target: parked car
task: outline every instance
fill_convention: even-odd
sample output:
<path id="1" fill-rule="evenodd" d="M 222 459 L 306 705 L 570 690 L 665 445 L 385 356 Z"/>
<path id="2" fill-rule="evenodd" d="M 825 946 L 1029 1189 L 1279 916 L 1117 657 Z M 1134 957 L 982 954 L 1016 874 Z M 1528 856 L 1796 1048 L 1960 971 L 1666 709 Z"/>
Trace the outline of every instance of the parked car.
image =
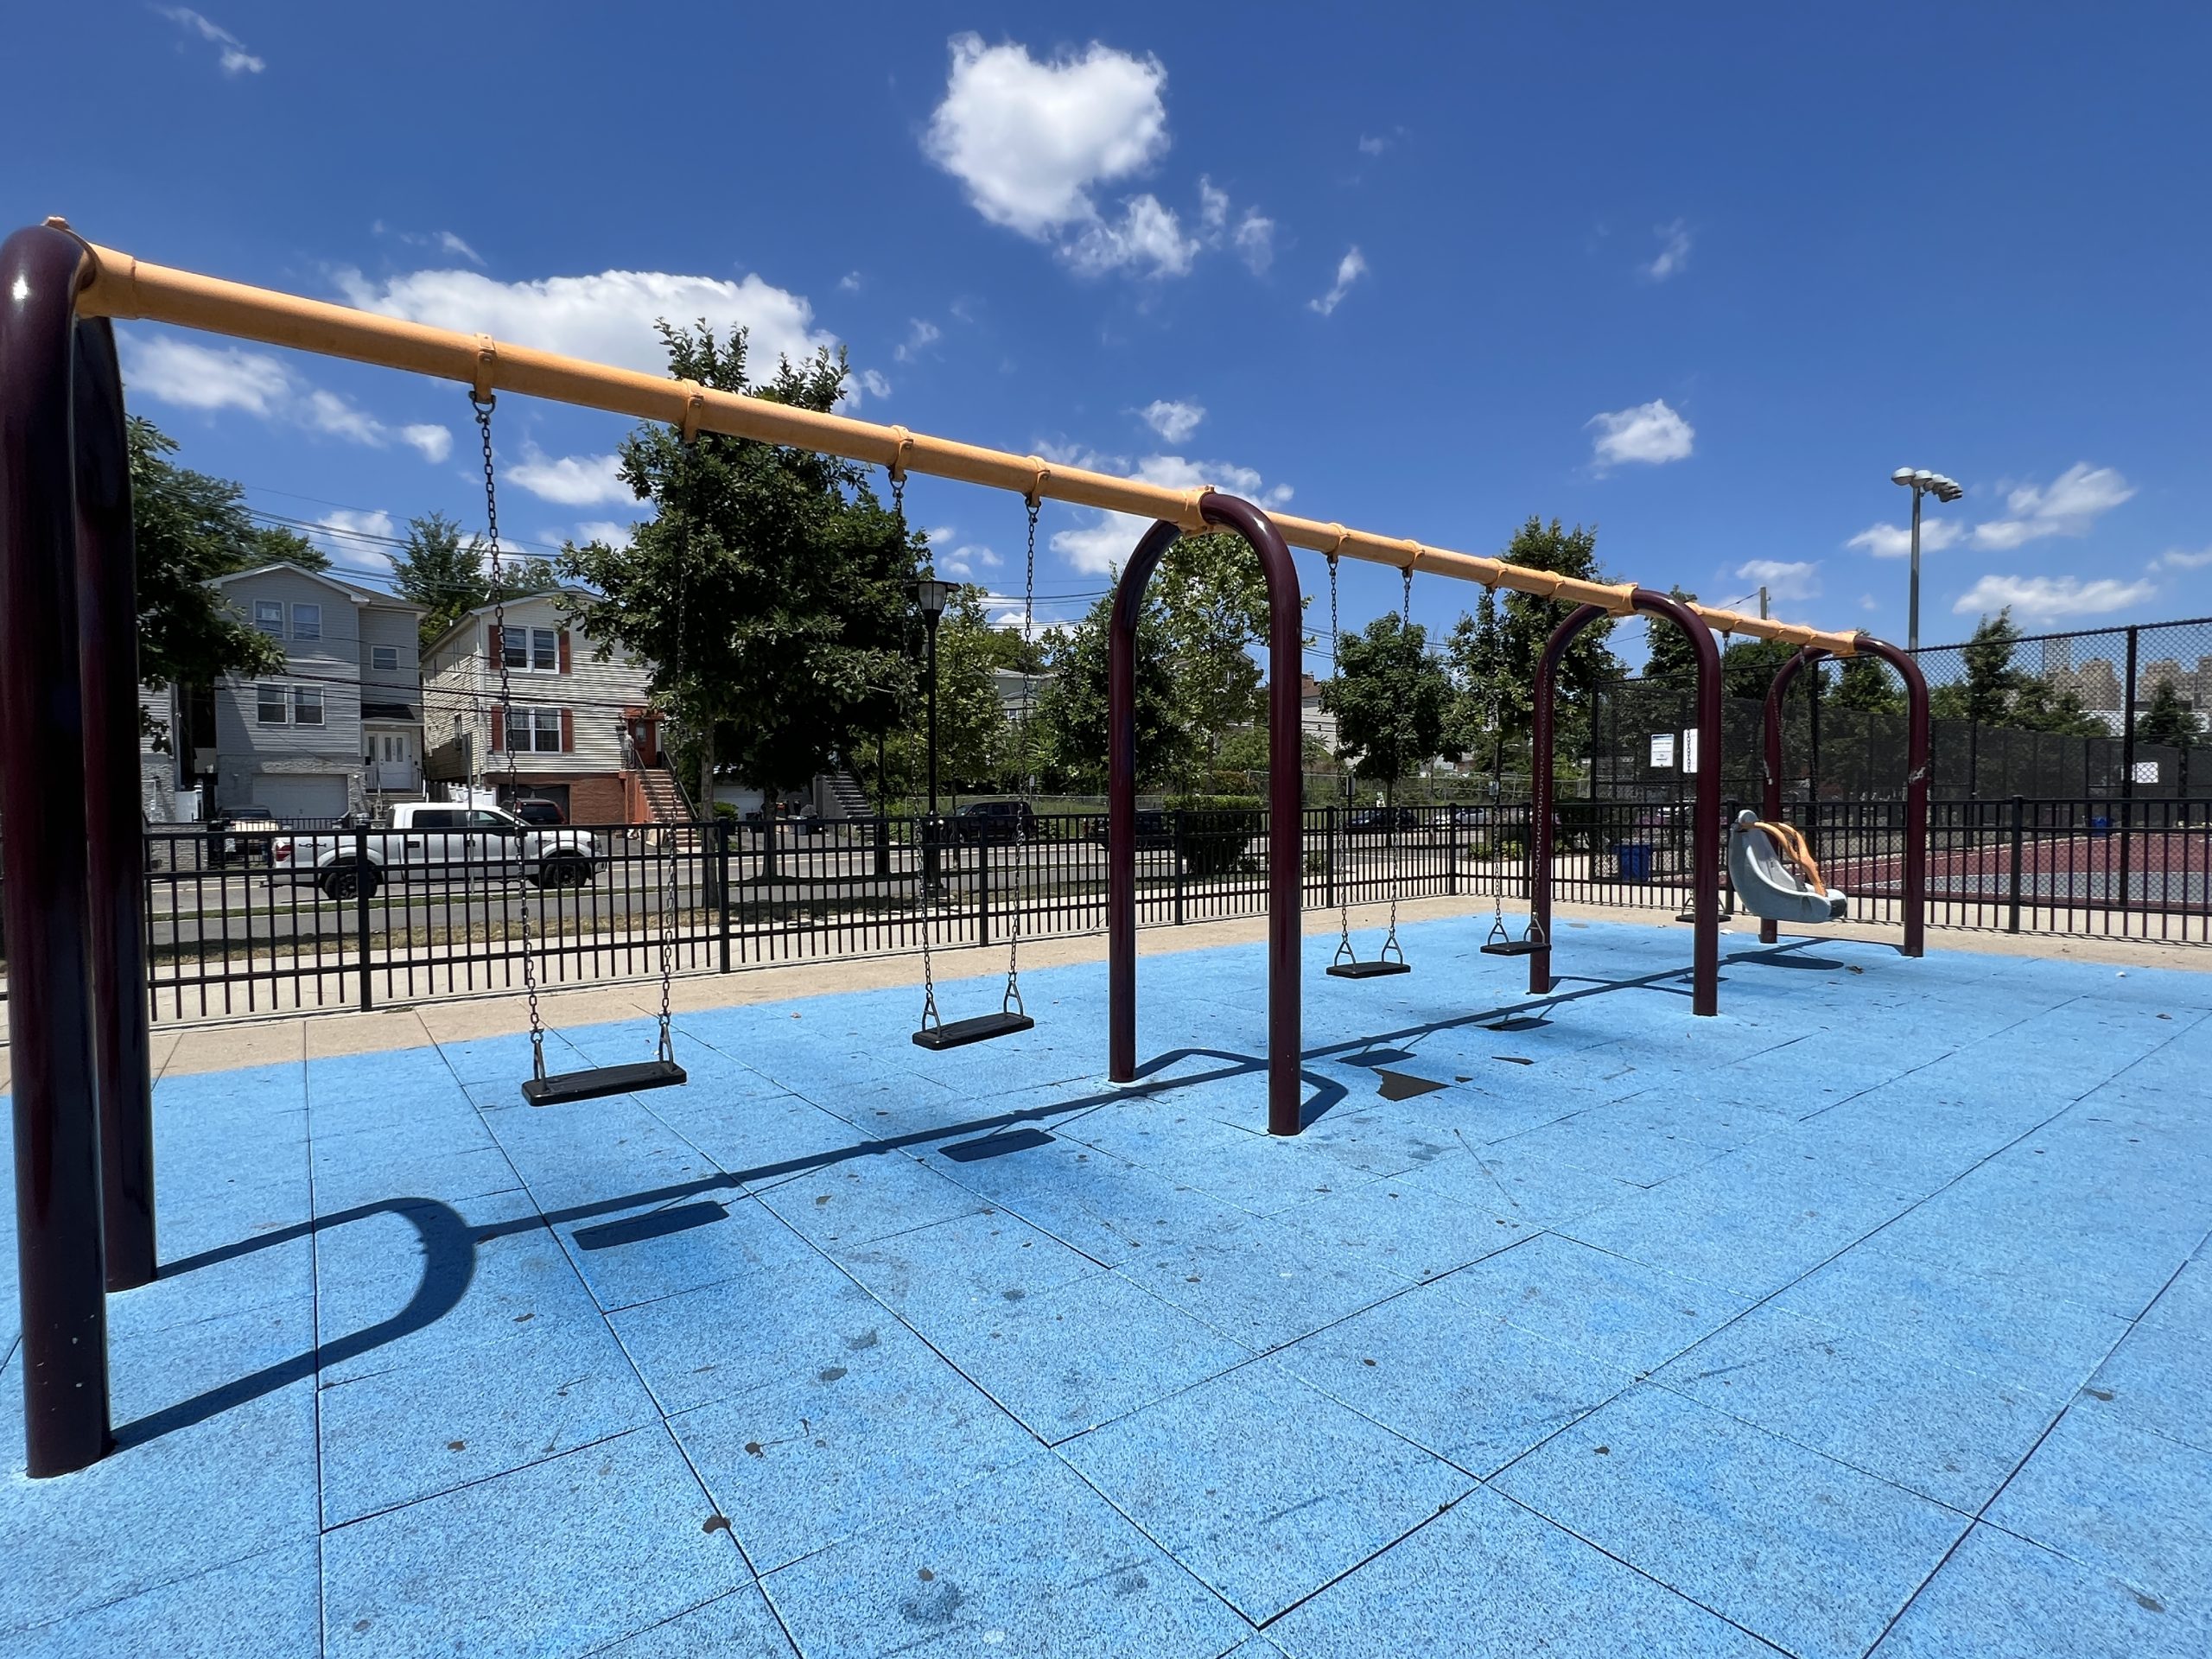
<path id="1" fill-rule="evenodd" d="M 559 827 L 568 823 L 566 814 L 557 804 L 550 800 L 532 799 L 518 802 L 512 810 L 514 816 L 526 824 L 541 828 Z"/>
<path id="2" fill-rule="evenodd" d="M 382 825 L 364 836 L 355 833 L 277 836 L 270 846 L 271 875 L 315 886 L 334 899 L 374 894 L 386 880 L 450 880 L 454 869 L 527 879 L 544 889 L 583 887 L 594 880 L 603 855 L 592 836 L 571 830 L 537 828 L 505 811 L 430 803 L 405 803 L 391 807 Z"/>
<path id="3" fill-rule="evenodd" d="M 1014 800 L 971 802 L 958 808 L 949 821 L 948 839 L 954 845 L 1009 844 L 1018 840 L 1034 840 L 1038 827 L 1033 810 L 1025 801 Z"/>
<path id="4" fill-rule="evenodd" d="M 208 863 L 219 866 L 228 862 L 258 861 L 266 855 L 282 827 L 272 812 L 263 805 L 249 804 L 231 809 L 210 821 L 207 842 Z"/>
<path id="5" fill-rule="evenodd" d="M 1346 817 L 1344 827 L 1347 833 L 1374 834 L 1411 831 L 1418 826 L 1417 815 L 1413 808 L 1408 806 L 1353 808 Z"/>
<path id="6" fill-rule="evenodd" d="M 1135 814 L 1135 843 L 1139 849 L 1164 849 L 1173 846 L 1174 839 L 1173 819 L 1168 812 L 1158 810 L 1139 810 Z M 1088 820 L 1084 831 L 1084 839 L 1101 847 L 1108 844 L 1109 834 L 1109 818 L 1104 815 Z"/>

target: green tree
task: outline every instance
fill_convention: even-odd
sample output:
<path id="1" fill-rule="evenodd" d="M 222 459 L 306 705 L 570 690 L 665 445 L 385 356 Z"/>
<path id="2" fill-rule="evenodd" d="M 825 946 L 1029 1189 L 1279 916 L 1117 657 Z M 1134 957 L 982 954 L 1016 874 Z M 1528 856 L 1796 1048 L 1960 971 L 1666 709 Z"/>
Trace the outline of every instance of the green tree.
<path id="1" fill-rule="evenodd" d="M 656 508 L 626 548 L 595 542 L 563 547 L 558 573 L 596 592 L 574 611 L 580 629 L 605 652 L 618 643 L 651 666 L 652 693 L 696 738 L 705 797 L 721 760 L 740 777 L 767 789 L 792 788 L 896 725 L 913 689 L 913 666 L 903 645 L 914 613 L 912 588 L 923 546 L 876 498 L 863 467 L 828 455 L 708 432 L 686 443 L 674 427 L 640 426 L 620 445 L 620 474 L 638 499 Z M 825 413 L 836 403 L 848 373 L 844 355 L 823 349 L 801 365 L 784 360 L 772 381 L 756 387 L 747 378 L 747 332 L 739 327 L 721 340 L 709 324 L 682 329 L 661 323 L 671 376 Z"/>
<path id="2" fill-rule="evenodd" d="M 1906 696 L 1886 664 L 1872 655 L 1855 655 L 1843 659 L 1836 688 L 1828 703 L 1835 708 L 1863 713 L 1901 715 L 1906 711 Z"/>
<path id="3" fill-rule="evenodd" d="M 1783 642 L 1757 639 L 1731 641 L 1722 651 L 1723 696 L 1763 704 L 1776 675 L 1796 653 L 1798 647 Z M 1807 696 L 1814 678 L 1809 671 L 1802 671 L 1793 680 L 1787 695 L 1794 699 Z M 1669 627 L 1669 631 L 1679 637 L 1681 630 Z"/>
<path id="4" fill-rule="evenodd" d="M 2177 748 L 2193 748 L 2201 740 L 2203 729 L 2199 716 L 2193 711 L 2171 677 L 2162 676 L 2152 686 L 2150 699 L 2137 720 L 2137 734 L 2139 742 Z"/>
<path id="5" fill-rule="evenodd" d="M 1020 771 L 1005 708 L 997 689 L 995 672 L 1010 655 L 1004 647 L 1012 636 L 988 626 L 981 587 L 956 588 L 939 621 L 938 645 L 938 764 L 941 785 L 955 788 L 1015 780 Z M 900 725 L 883 743 L 884 774 L 877 782 L 879 796 L 916 794 L 923 786 L 927 762 L 926 671 L 918 677 Z"/>
<path id="6" fill-rule="evenodd" d="M 394 560 L 395 583 L 402 596 L 426 608 L 420 623 L 421 641 L 426 646 L 448 631 L 462 617 L 489 600 L 489 577 L 484 563 L 485 543 L 472 533 L 465 537 L 458 522 L 435 511 L 409 519 L 403 549 Z"/>
<path id="7" fill-rule="evenodd" d="M 1103 787 L 1107 762 L 1109 663 L 1113 596 L 1110 593 L 1098 600 L 1076 625 L 1059 636 L 1050 649 L 1051 682 L 1042 689 L 1033 715 L 1033 740 L 1050 776 L 1062 785 L 1094 791 Z M 1149 590 L 1137 622 L 1135 658 L 1135 720 L 1138 788 L 1154 791 L 1187 776 L 1197 747 L 1185 720 L 1171 662 L 1166 609 L 1156 582 Z"/>
<path id="8" fill-rule="evenodd" d="M 127 422 L 138 610 L 138 673 L 149 688 L 173 683 L 206 684 L 227 675 L 270 671 L 283 663 L 281 647 L 250 626 L 208 582 L 260 562 L 256 531 L 245 510 L 238 485 L 181 467 L 170 461 L 177 445 L 149 421 L 133 416 Z M 149 728 L 149 736 L 165 747 L 167 730 Z"/>
<path id="9" fill-rule="evenodd" d="M 286 525 L 264 524 L 252 525 L 242 554 L 243 568 L 285 561 L 317 572 L 329 569 L 332 562 L 328 556 L 304 536 Z"/>
<path id="10" fill-rule="evenodd" d="M 1454 690 L 1445 666 L 1427 655 L 1426 630 L 1419 624 L 1405 626 L 1397 614 L 1384 614 L 1357 634 L 1339 640 L 1338 673 L 1321 688 L 1321 707 L 1338 719 L 1338 753 L 1358 779 L 1391 785 L 1438 756 L 1443 750 Z"/>
<path id="11" fill-rule="evenodd" d="M 1646 617 L 1647 658 L 1643 672 L 1647 680 L 1678 677 L 1686 683 L 1694 683 L 1698 659 L 1693 641 L 1666 618 Z M 1698 595 L 1676 585 L 1669 588 L 1669 596 L 1681 603 L 1694 604 Z"/>
<path id="12" fill-rule="evenodd" d="M 1195 764 L 1210 763 L 1230 731 L 1263 717 L 1263 674 L 1254 649 L 1266 645 L 1269 613 L 1265 581 L 1258 559 L 1243 538 L 1230 531 L 1183 537 L 1169 548 L 1152 586 L 1160 594 L 1162 631 L 1182 727 L 1192 736 L 1187 756 Z"/>
<path id="13" fill-rule="evenodd" d="M 1459 753 L 1480 758 L 1501 750 L 1505 770 L 1526 767 L 1531 738 L 1535 667 L 1544 645 L 1569 609 L 1548 600 L 1508 591 L 1501 600 L 1485 594 L 1475 615 L 1462 614 L 1446 647 L 1456 696 L 1450 746 Z M 1592 709 L 1602 688 L 1622 672 L 1622 664 L 1605 643 L 1616 623 L 1610 617 L 1594 622 L 1580 632 L 1560 664 L 1554 753 L 1567 757 L 1581 752 Z M 1594 529 L 1564 530 L 1556 518 L 1548 525 L 1534 515 L 1516 532 L 1501 556 L 1510 563 L 1594 582 L 1606 580 L 1596 560 Z"/>

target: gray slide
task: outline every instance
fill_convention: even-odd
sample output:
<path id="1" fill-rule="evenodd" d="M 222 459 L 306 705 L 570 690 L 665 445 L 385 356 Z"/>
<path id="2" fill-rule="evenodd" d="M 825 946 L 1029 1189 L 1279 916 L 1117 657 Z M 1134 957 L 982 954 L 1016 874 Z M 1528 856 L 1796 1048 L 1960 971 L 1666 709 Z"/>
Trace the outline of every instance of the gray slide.
<path id="1" fill-rule="evenodd" d="M 1832 889 L 1824 894 L 1815 890 L 1780 854 L 1767 834 L 1754 827 L 1759 821 L 1755 812 L 1746 810 L 1740 812 L 1731 831 L 1728 858 L 1731 880 L 1740 906 L 1761 919 L 1814 924 L 1840 921 L 1847 918 L 1847 898 L 1842 892 Z"/>

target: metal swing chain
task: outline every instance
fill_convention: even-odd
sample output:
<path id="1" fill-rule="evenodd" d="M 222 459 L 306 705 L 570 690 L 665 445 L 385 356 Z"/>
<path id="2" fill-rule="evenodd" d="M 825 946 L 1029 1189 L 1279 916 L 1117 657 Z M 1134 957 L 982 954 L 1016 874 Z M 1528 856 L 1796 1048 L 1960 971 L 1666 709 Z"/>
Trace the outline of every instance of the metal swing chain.
<path id="1" fill-rule="evenodd" d="M 1486 632 L 1490 647 L 1492 705 L 1493 779 L 1499 775 L 1500 764 L 1495 757 L 1503 742 L 1503 687 L 1504 668 L 1502 631 L 1497 621 L 1495 588 L 1485 592 L 1491 608 Z M 1503 943 L 1510 938 L 1503 920 L 1503 878 L 1496 868 L 1498 862 L 1497 847 L 1503 802 L 1502 791 L 1495 791 L 1490 808 L 1490 849 L 1494 903 L 1493 925 L 1489 936 L 1490 943 Z"/>
<path id="2" fill-rule="evenodd" d="M 481 442 L 494 617 L 492 629 L 498 641 L 500 722 L 511 799 L 518 794 L 520 785 L 513 741 L 512 687 L 504 615 L 504 565 L 497 518 L 496 480 L 491 421 L 496 397 L 475 397 L 472 391 L 471 401 Z M 536 976 L 535 949 L 528 874 L 525 868 L 521 895 L 522 963 L 528 1001 L 534 1078 L 542 1082 L 546 1077 L 543 1046 L 545 1033 Z"/>
<path id="3" fill-rule="evenodd" d="M 1401 882 L 1400 861 L 1394 856 L 1390 880 L 1389 920 L 1385 940 L 1378 951 L 1378 958 L 1389 957 L 1395 951 L 1397 960 L 1403 962 L 1403 951 L 1396 936 Z M 1410 601 L 1413 582 L 1413 569 L 1410 564 L 1403 568 L 1401 625 L 1402 641 L 1410 641 Z M 1413 688 L 1408 685 L 1399 697 L 1397 723 L 1402 739 L 1408 735 L 1408 705 Z M 1396 813 L 1395 802 L 1389 810 L 1393 841 L 1396 828 Z"/>
<path id="4" fill-rule="evenodd" d="M 928 878 L 929 862 L 926 844 L 917 849 L 922 854 L 917 880 L 921 908 L 921 942 L 925 995 L 919 1028 L 926 1033 L 942 1025 L 935 992 L 931 935 L 934 918 L 934 908 Z M 903 503 L 906 482 L 904 469 L 894 463 L 890 471 L 893 507 L 899 526 L 902 548 L 908 543 Z M 925 843 L 933 831 L 934 826 L 925 822 L 923 831 Z"/>
<path id="5" fill-rule="evenodd" d="M 1331 682 L 1333 690 L 1339 674 L 1338 555 L 1332 551 L 1327 556 L 1329 575 L 1330 615 Z M 1340 914 L 1340 942 L 1332 961 L 1332 965 L 1357 961 L 1350 939 L 1348 883 L 1339 880 L 1337 884 Z"/>
<path id="6" fill-rule="evenodd" d="M 1001 1012 L 1027 1014 L 1018 982 L 1020 947 L 1022 931 L 1022 856 L 1026 844 L 1027 821 L 1030 816 L 1029 730 L 1033 680 L 1027 654 L 1033 639 L 1033 612 L 1035 543 L 1042 498 L 1033 493 L 1026 499 L 1027 520 L 1022 641 L 1024 646 L 1023 694 L 1017 730 L 1018 799 L 1023 810 L 1016 815 L 1013 845 L 1014 896 L 1010 908 L 1008 971 Z"/>

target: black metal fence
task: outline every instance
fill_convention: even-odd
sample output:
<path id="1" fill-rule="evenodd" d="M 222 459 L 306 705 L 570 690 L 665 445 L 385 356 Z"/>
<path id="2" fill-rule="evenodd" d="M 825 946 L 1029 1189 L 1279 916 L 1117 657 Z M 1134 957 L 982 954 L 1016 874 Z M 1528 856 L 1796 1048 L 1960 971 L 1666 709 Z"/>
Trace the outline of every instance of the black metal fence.
<path id="1" fill-rule="evenodd" d="M 1103 816 L 1041 815 L 1022 836 L 945 837 L 931 860 L 920 820 L 890 819 L 766 834 L 757 826 L 591 828 L 589 861 L 528 865 L 512 842 L 464 836 L 401 862 L 372 829 L 219 843 L 207 829 L 149 831 L 146 882 L 152 1016 L 159 1024 L 324 1009 L 368 1009 L 447 996 L 522 989 L 526 954 L 542 986 L 556 989 L 644 979 L 658 972 L 664 942 L 680 975 L 918 950 L 925 935 L 938 948 L 1103 931 L 1108 869 Z M 2212 802 L 2024 799 L 1936 803 L 1930 821 L 1929 921 L 1936 926 L 2212 943 Z M 1390 898 L 1525 904 L 1529 817 L 1525 804 L 1308 810 L 1304 815 L 1302 886 L 1306 906 L 1372 925 Z M 1690 809 L 1673 802 L 1560 801 L 1554 891 L 1560 904 L 1679 912 L 1691 889 Z M 1268 897 L 1265 813 L 1210 809 L 1139 815 L 1139 924 L 1163 926 L 1263 915 Z M 1831 883 L 1853 895 L 1853 918 L 1897 925 L 1904 848 L 1901 804 L 1832 801 L 1795 810 Z"/>

